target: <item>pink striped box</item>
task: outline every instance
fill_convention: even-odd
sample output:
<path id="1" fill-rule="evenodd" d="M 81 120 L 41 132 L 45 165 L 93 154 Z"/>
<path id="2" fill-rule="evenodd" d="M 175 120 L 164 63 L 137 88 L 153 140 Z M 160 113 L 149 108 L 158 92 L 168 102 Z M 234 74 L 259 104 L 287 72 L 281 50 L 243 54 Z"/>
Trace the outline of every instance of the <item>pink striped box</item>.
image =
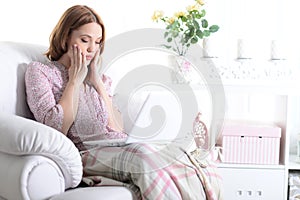
<path id="1" fill-rule="evenodd" d="M 233 124 L 231 125 L 225 125 L 223 129 L 222 136 L 222 146 L 223 162 L 228 163 L 233 163 L 256 164 L 279 164 L 280 141 L 281 133 L 281 128 L 276 126 L 262 125 Z"/>

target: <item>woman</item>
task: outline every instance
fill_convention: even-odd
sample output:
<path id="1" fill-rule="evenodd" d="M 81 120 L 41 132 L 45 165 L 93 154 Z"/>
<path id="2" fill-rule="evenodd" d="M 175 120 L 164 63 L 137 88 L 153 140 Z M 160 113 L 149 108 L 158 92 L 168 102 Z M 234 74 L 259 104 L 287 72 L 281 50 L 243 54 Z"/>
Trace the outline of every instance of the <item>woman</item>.
<path id="1" fill-rule="evenodd" d="M 138 198 L 147 199 L 199 199 L 211 197 L 212 189 L 206 186 L 204 177 L 196 166 L 192 164 L 189 155 L 184 155 L 179 159 L 173 155 L 175 151 L 168 149 L 157 151 L 160 147 L 159 145 L 139 144 L 133 144 L 113 147 L 100 145 L 92 148 L 88 145 L 90 141 L 104 141 L 108 139 L 118 139 L 125 140 L 127 135 L 123 130 L 121 115 L 113 105 L 109 89 L 111 82 L 110 78 L 99 73 L 101 66 L 101 54 L 104 49 L 105 39 L 105 28 L 99 15 L 92 9 L 86 6 L 76 5 L 66 10 L 55 27 L 50 37 L 50 46 L 46 54 L 49 59 L 48 63 L 33 62 L 29 64 L 26 72 L 25 79 L 28 104 L 36 120 L 60 131 L 73 141 L 81 154 L 84 167 L 84 173 L 83 182 L 89 185 L 125 185 L 132 189 Z"/>

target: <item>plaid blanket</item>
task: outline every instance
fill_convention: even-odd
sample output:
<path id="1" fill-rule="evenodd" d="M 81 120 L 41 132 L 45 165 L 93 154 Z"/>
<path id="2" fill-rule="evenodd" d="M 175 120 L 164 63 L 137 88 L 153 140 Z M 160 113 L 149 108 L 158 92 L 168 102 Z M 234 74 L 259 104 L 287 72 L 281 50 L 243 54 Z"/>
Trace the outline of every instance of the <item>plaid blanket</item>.
<path id="1" fill-rule="evenodd" d="M 217 171 L 217 167 L 207 159 L 202 159 L 200 163 L 195 154 L 188 153 L 176 145 L 154 144 L 142 144 L 135 143 L 117 147 L 100 146 L 81 152 L 84 170 L 83 182 L 91 186 L 103 186 L 112 185 L 125 186 L 131 189 L 135 194 L 138 199 L 163 200 L 168 199 L 175 200 L 179 199 L 188 200 L 197 200 L 204 199 L 213 200 L 222 199 L 221 191 L 221 179 Z"/>

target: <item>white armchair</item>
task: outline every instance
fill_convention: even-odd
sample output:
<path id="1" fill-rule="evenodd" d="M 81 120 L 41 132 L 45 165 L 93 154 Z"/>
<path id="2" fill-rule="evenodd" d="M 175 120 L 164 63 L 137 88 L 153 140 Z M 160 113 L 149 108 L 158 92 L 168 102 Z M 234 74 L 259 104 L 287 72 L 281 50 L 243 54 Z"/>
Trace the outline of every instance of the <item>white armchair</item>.
<path id="1" fill-rule="evenodd" d="M 25 199 L 50 199 L 54 200 L 61 199 L 97 199 L 101 198 L 110 199 L 134 199 L 133 193 L 124 187 L 118 187 L 76 188 L 80 182 L 82 177 L 82 166 L 80 154 L 72 142 L 65 136 L 56 130 L 35 121 L 27 105 L 26 100 L 24 78 L 24 74 L 28 63 L 33 60 L 37 60 L 41 61 L 45 60 L 44 54 L 46 47 L 40 45 L 12 42 L 0 42 L 0 79 L 2 82 L 0 85 L 0 188 L 0 199 L 10 199 L 14 200 Z"/>

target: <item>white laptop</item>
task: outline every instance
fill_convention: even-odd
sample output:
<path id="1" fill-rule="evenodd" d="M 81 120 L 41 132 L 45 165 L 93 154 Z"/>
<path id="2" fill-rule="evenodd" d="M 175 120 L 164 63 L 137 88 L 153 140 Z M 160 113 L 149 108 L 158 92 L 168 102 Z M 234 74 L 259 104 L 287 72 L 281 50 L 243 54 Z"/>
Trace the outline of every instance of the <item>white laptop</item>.
<path id="1" fill-rule="evenodd" d="M 162 91 L 153 91 L 144 93 L 127 104 L 130 107 L 124 107 L 120 112 L 128 112 L 128 114 L 124 120 L 125 132 L 129 134 L 127 140 L 121 139 L 104 140 L 84 142 L 85 145 L 99 146 L 120 146 L 131 143 L 142 142 L 160 142 L 158 143 L 165 142 L 164 143 L 173 141 L 173 140 L 178 138 L 178 133 L 180 129 L 182 112 L 180 106 L 176 98 L 171 93 L 167 93 Z"/>
<path id="2" fill-rule="evenodd" d="M 181 120 L 181 109 L 176 98 L 172 94 L 161 91 L 151 91 L 147 97 L 138 114 L 134 122 L 135 123 L 128 132 L 128 138 L 126 143 L 143 142 L 168 142 L 172 141 L 178 137 L 178 132 L 180 128 Z"/>

